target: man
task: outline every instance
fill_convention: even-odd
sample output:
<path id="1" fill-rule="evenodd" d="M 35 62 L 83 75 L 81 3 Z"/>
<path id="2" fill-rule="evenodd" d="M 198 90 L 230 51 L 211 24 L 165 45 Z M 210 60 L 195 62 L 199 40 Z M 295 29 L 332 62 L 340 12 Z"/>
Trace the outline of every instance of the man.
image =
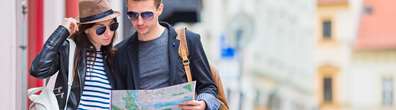
<path id="1" fill-rule="evenodd" d="M 163 3 L 159 0 L 127 0 L 128 4 L 128 12 L 127 14 L 132 24 L 136 31 L 130 38 L 117 45 L 117 53 L 115 57 L 113 65 L 117 80 L 116 85 L 116 89 L 127 89 L 131 90 L 140 89 L 151 89 L 160 88 L 187 82 L 186 77 L 181 60 L 178 54 L 179 43 L 175 29 L 168 24 L 159 22 L 159 17 L 163 10 Z M 220 105 L 216 97 L 216 87 L 210 75 L 210 68 L 198 34 L 188 31 L 186 33 L 190 55 L 190 65 L 192 73 L 192 78 L 197 82 L 196 91 L 197 96 L 195 100 L 189 101 L 179 105 L 180 108 L 184 110 L 217 110 Z"/>

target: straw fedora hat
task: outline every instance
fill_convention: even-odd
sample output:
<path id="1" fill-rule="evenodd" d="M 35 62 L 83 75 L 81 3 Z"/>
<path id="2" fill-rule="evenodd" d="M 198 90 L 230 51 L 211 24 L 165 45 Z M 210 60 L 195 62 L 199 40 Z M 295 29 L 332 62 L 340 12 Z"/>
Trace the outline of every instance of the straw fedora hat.
<path id="1" fill-rule="evenodd" d="M 115 18 L 119 16 L 120 16 L 120 12 L 112 10 L 108 1 L 109 0 L 79 0 L 79 16 L 78 23 L 81 24 L 86 24 L 99 22 Z"/>

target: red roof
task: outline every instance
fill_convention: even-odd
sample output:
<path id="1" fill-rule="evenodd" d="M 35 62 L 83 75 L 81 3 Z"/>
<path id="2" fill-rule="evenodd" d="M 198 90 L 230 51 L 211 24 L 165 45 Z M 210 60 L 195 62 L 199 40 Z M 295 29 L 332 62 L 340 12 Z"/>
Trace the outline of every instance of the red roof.
<path id="1" fill-rule="evenodd" d="M 340 4 L 346 3 L 349 1 L 347 0 L 318 0 L 318 3 L 321 5 L 327 5 Z"/>
<path id="2" fill-rule="evenodd" d="M 387 49 L 396 48 L 396 5 L 395 7 L 396 1 L 394 0 L 364 0 L 365 7 L 366 6 L 371 6 L 371 14 L 369 14 L 363 13 L 361 19 L 358 32 L 355 48 L 360 49 Z"/>

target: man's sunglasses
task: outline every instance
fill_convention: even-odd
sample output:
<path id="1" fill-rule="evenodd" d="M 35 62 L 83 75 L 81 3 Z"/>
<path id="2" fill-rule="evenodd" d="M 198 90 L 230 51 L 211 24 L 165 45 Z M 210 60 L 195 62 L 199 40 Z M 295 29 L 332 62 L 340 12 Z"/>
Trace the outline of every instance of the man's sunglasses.
<path id="1" fill-rule="evenodd" d="M 131 11 L 127 12 L 127 14 L 130 20 L 134 21 L 139 19 L 139 16 L 141 16 L 143 20 L 146 20 L 147 21 L 152 19 L 154 15 L 154 13 L 150 11 L 142 12 L 140 13 L 136 12 Z"/>
<path id="2" fill-rule="evenodd" d="M 101 35 L 104 34 L 107 29 L 107 26 L 104 25 L 100 25 L 96 27 L 96 33 L 97 35 Z M 114 22 L 110 24 L 109 27 L 110 31 L 115 31 L 118 27 L 119 23 L 115 22 Z"/>

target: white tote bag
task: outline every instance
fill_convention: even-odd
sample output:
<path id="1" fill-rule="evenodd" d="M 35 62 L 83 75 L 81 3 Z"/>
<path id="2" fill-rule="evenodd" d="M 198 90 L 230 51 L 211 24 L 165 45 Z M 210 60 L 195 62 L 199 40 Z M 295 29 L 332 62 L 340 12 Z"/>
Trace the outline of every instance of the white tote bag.
<path id="1" fill-rule="evenodd" d="M 32 88 L 28 90 L 28 94 L 29 98 L 31 101 L 32 102 L 30 106 L 29 105 L 30 110 L 59 110 L 59 108 L 56 97 L 51 89 L 50 89 L 46 87 L 35 87 L 37 88 Z M 38 95 L 34 94 L 38 92 L 40 91 L 42 92 Z"/>
<path id="2" fill-rule="evenodd" d="M 28 97 L 31 101 L 31 105 L 29 107 L 30 110 L 59 110 L 59 106 L 55 95 L 53 92 L 53 91 L 57 76 L 58 73 L 56 73 L 47 80 L 49 80 L 45 87 L 38 87 L 29 89 L 28 92 Z M 69 97 L 69 93 L 71 89 L 70 89 L 72 84 L 73 76 L 73 71 L 72 73 L 73 68 L 74 56 L 76 45 L 74 41 L 70 39 L 66 39 L 69 41 L 69 54 L 68 81 L 68 90 L 66 99 L 66 103 Z M 34 94 L 38 92 L 41 91 L 41 93 L 39 94 Z M 67 107 L 67 102 L 65 105 L 65 110 Z"/>

